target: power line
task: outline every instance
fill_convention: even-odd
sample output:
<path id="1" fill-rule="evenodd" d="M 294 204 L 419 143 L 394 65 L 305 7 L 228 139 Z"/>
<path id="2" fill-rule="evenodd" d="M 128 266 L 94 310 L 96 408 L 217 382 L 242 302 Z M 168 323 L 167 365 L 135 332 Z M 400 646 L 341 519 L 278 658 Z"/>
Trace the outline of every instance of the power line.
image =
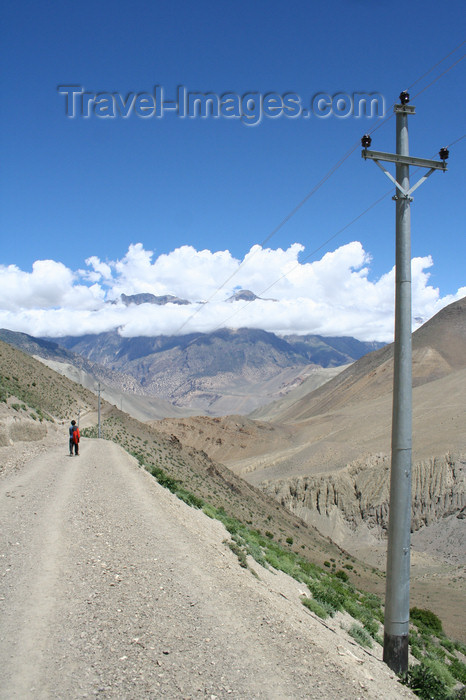
<path id="1" fill-rule="evenodd" d="M 257 250 L 242 261 L 239 265 L 210 296 L 207 300 L 192 313 L 173 334 L 178 335 L 194 317 L 204 309 L 212 300 L 239 272 L 270 239 L 283 227 L 346 161 L 360 145 L 359 139 L 319 181 L 305 196 L 279 223 L 266 237 L 259 245 Z M 387 193 L 323 243 L 302 260 L 307 260 L 355 222 L 380 201 L 387 196 Z M 407 88 L 410 89 L 428 75 L 464 44 L 466 39 L 442 58 Z M 441 78 L 464 59 L 466 53 L 457 60 L 415 95 L 413 99 L 421 94 Z M 387 123 L 393 117 L 393 111 L 384 120 L 370 130 L 370 135 Z M 270 287 L 260 293 L 265 293 Z M 460 137 L 455 143 L 464 137 Z M 281 280 L 277 280 L 272 286 Z"/>
<path id="2" fill-rule="evenodd" d="M 463 41 L 439 61 L 435 64 L 427 71 L 423 75 L 418 78 L 409 86 L 408 85 L 408 90 L 412 89 L 414 86 L 430 73 L 444 61 L 466 43 L 466 40 Z"/>
<path id="3" fill-rule="evenodd" d="M 266 288 L 259 292 L 259 296 L 266 293 L 283 279 L 289 276 L 297 268 L 312 257 L 329 243 L 350 227 L 376 206 L 394 191 L 392 187 L 376 200 L 363 211 L 316 248 L 303 258 L 301 262 L 297 262 L 295 266 L 282 275 Z M 255 300 L 250 300 L 245 302 L 244 306 L 236 311 L 225 319 L 225 323 L 242 311 Z M 446 148 L 450 148 L 457 143 L 466 137 L 465 134 L 446 145 Z M 412 172 L 414 175 L 420 168 L 415 168 Z M 216 330 L 224 326 L 223 324 L 215 329 Z M 436 154 L 432 154 L 433 159 Z"/>
<path id="4" fill-rule="evenodd" d="M 457 143 L 463 139 L 466 138 L 466 134 L 463 135 L 454 141 L 447 145 L 447 148 L 449 148 Z"/>
<path id="5" fill-rule="evenodd" d="M 259 292 L 259 296 L 266 293 L 282 280 L 289 276 L 295 270 L 312 257 L 323 248 L 349 228 L 393 192 L 393 188 L 389 188 L 382 196 L 377 199 L 363 211 L 342 227 L 319 246 L 306 255 L 303 259 L 265 288 Z M 248 307 L 255 300 L 249 300 L 240 308 L 224 319 L 222 323 L 215 328 L 213 332 L 222 328 L 226 323 Z M 465 134 L 446 145 L 446 148 L 450 148 L 457 143 L 466 137 Z M 195 316 L 192 314 L 185 323 L 185 324 Z M 416 168 L 411 172 L 416 173 L 420 168 Z M 432 154 L 433 159 L 436 154 Z M 190 344 L 194 343 L 195 339 Z"/>
<path id="6" fill-rule="evenodd" d="M 426 86 L 424 88 L 414 95 L 412 99 L 414 99 L 417 97 L 430 87 L 442 77 L 463 60 L 466 56 L 466 54 L 463 54 L 458 60 L 447 69 L 440 74 L 435 78 Z"/>
<path id="7" fill-rule="evenodd" d="M 435 64 L 426 72 L 407 87 L 407 90 L 410 90 L 425 77 L 428 75 L 437 67 L 460 48 L 466 41 L 466 40 L 462 42 Z M 464 55 L 450 66 L 413 97 L 412 99 L 414 99 L 426 90 L 461 61 L 465 57 Z M 372 134 L 387 123 L 394 115 L 393 109 L 396 103 L 392 103 L 390 110 L 390 114 L 381 122 L 371 129 L 368 133 Z"/>
<path id="8" fill-rule="evenodd" d="M 393 192 L 393 188 L 391 188 L 368 207 L 320 245 L 303 258 L 302 262 L 297 262 L 292 268 L 282 275 L 259 293 L 259 296 L 268 292 L 273 287 L 281 281 L 291 275 L 294 270 L 298 269 L 301 265 L 312 257 L 329 243 L 351 226 L 377 205 L 390 194 Z M 232 318 L 249 306 L 255 300 L 249 300 L 239 309 L 234 312 L 223 321 L 221 325 L 214 329 L 214 331 L 221 328 Z"/>
<path id="9" fill-rule="evenodd" d="M 313 188 L 284 218 L 259 245 L 261 249 L 297 212 L 322 186 L 341 166 L 359 146 L 359 140 L 323 177 Z M 244 259 L 236 269 L 213 293 L 175 332 L 174 335 L 177 335 L 187 324 L 193 318 L 215 297 L 217 293 L 223 289 L 230 280 L 238 274 L 240 270 L 258 251 L 251 253 L 248 259 Z"/>

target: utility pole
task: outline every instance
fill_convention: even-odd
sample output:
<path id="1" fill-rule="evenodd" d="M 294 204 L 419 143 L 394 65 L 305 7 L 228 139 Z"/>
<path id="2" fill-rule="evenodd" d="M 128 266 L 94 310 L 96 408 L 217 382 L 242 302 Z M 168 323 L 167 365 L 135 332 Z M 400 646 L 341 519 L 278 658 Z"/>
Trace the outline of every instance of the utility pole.
<path id="1" fill-rule="evenodd" d="M 446 170 L 447 149 L 442 148 L 439 154 L 441 161 L 409 157 L 408 116 L 415 114 L 415 108 L 409 104 L 409 94 L 403 91 L 400 95 L 400 103 L 393 106 L 396 117 L 396 154 L 366 150 L 371 146 L 371 136 L 365 135 L 361 140 L 363 148 L 362 157 L 374 161 L 396 186 L 394 198 L 396 205 L 396 278 L 394 364 L 390 492 L 387 561 L 383 659 L 392 670 L 399 674 L 407 671 L 408 664 L 410 562 L 412 430 L 412 347 L 410 206 L 412 199 L 411 194 L 436 170 Z M 410 188 L 409 165 L 430 169 L 414 186 Z M 396 177 L 388 172 L 381 162 L 396 163 Z"/>
<path id="2" fill-rule="evenodd" d="M 101 438 L 101 390 L 100 381 L 98 384 L 98 438 Z"/>

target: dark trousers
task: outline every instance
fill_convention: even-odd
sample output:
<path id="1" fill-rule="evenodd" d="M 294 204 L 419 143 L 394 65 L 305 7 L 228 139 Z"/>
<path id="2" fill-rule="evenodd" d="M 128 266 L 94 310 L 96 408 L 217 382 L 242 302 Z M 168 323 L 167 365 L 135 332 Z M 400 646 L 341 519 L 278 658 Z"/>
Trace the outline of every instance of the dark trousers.
<path id="1" fill-rule="evenodd" d="M 70 438 L 69 443 L 70 455 L 74 454 L 73 453 L 73 448 L 74 446 L 74 451 L 77 456 L 79 453 L 79 444 L 74 442 L 72 438 Z"/>

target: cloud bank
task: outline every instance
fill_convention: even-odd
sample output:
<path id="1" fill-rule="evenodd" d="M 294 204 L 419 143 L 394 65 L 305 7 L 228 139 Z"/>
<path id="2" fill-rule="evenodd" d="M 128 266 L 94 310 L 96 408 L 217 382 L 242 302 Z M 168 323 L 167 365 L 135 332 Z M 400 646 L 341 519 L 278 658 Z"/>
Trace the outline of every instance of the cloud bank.
<path id="1" fill-rule="evenodd" d="M 55 336 L 91 334 L 118 329 L 123 336 L 183 334 L 193 332 L 207 332 L 223 327 L 253 327 L 281 334 L 308 333 L 335 336 L 349 335 L 362 340 L 392 341 L 393 337 L 393 320 L 395 272 L 393 267 L 375 281 L 369 280 L 371 258 L 359 242 L 355 241 L 342 246 L 313 262 L 298 262 L 304 247 L 296 242 L 286 250 L 254 246 L 242 260 L 234 258 L 228 250 L 214 252 L 184 246 L 157 257 L 140 243 L 131 244 L 122 260 L 104 261 L 93 255 L 86 260 L 86 268 L 72 271 L 59 261 L 37 260 L 29 273 L 14 265 L 0 266 L 0 327 L 37 336 Z M 430 257 L 412 259 L 413 330 L 448 304 L 466 295 L 466 287 L 460 288 L 456 294 L 441 297 L 438 289 L 429 285 L 429 270 L 434 264 Z M 157 296 L 172 295 L 190 301 L 190 305 L 123 305 L 120 294 L 130 295 L 149 292 Z M 240 289 L 249 289 L 262 298 L 251 302 L 226 300 Z"/>

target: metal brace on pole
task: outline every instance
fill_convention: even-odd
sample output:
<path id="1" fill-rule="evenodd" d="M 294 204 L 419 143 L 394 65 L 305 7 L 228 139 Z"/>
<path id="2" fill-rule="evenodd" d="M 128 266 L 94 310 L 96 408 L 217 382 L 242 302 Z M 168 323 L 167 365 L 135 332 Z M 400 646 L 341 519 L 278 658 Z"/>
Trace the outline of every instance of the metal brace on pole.
<path id="1" fill-rule="evenodd" d="M 407 671 L 408 665 L 411 504 L 412 417 L 411 275 L 410 211 L 411 195 L 435 170 L 446 170 L 447 149 L 440 149 L 440 161 L 409 157 L 408 116 L 415 114 L 415 107 L 408 105 L 409 95 L 405 91 L 399 95 L 401 103 L 394 106 L 396 117 L 396 154 L 367 150 L 371 143 L 371 136 L 365 135 L 362 139 L 362 158 L 374 161 L 396 186 L 395 200 L 396 204 L 396 279 L 394 364 L 390 493 L 387 560 L 383 659 L 392 670 L 399 674 Z M 412 188 L 409 181 L 409 165 L 430 169 Z M 396 175 L 394 178 L 380 162 L 396 163 Z"/>

